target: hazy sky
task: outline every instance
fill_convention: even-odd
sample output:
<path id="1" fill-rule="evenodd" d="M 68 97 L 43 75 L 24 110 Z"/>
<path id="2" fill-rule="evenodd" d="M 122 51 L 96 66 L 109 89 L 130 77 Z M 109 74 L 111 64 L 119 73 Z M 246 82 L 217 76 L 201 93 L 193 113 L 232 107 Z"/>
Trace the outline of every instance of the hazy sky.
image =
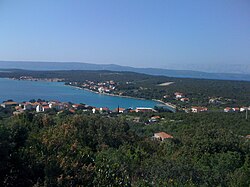
<path id="1" fill-rule="evenodd" d="M 68 61 L 98 63 L 110 63 L 140 67 L 163 67 L 167 68 L 174 64 L 182 65 L 189 64 L 195 64 L 199 66 L 203 64 L 250 64 L 250 0 L 147 0 L 33 0 L 0 0 L 0 60 L 63 61 Z"/>

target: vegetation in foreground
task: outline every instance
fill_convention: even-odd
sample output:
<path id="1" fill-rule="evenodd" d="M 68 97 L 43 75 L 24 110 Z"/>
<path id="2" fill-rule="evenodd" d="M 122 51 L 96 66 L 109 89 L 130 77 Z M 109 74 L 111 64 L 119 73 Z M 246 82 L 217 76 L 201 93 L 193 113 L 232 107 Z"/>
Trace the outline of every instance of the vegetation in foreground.
<path id="1" fill-rule="evenodd" d="M 0 119 L 0 186 L 250 186 L 250 140 L 244 137 L 250 133 L 250 121 L 245 119 L 243 114 L 237 113 L 205 113 L 191 114 L 179 113 L 175 114 L 167 113 L 159 113 L 164 120 L 148 125 L 133 121 L 134 115 L 121 115 L 105 116 L 79 113 L 73 114 L 62 113 L 57 115 L 26 113 L 16 116 Z M 164 131 L 174 136 L 174 138 L 162 142 L 150 139 L 154 132 Z M 148 118 L 152 114 L 141 114 L 139 118 Z"/>

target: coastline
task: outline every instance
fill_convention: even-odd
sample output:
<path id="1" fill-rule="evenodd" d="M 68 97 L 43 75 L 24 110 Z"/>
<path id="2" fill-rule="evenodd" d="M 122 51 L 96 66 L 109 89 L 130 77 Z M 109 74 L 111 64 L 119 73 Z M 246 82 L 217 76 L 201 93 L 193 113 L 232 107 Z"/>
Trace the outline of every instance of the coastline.
<path id="1" fill-rule="evenodd" d="M 178 108 L 174 105 L 170 103 L 166 103 L 163 101 L 155 99 L 151 99 L 153 100 L 161 103 L 165 105 L 174 109 L 176 109 Z"/>
<path id="2" fill-rule="evenodd" d="M 116 97 L 130 98 L 132 99 L 147 100 L 151 100 L 162 104 L 174 110 L 176 110 L 177 107 L 174 105 L 170 103 L 166 103 L 160 100 L 154 99 L 150 99 L 140 98 L 129 96 L 124 96 L 113 94 L 106 93 L 102 93 L 95 91 L 85 88 L 83 88 L 76 86 L 68 85 L 64 84 L 65 86 L 69 86 L 75 88 L 88 91 L 98 94 L 106 95 Z"/>
<path id="3" fill-rule="evenodd" d="M 69 86 L 73 88 L 81 90 L 85 90 L 93 93 L 105 95 L 114 97 L 127 98 L 138 100 L 145 100 L 152 101 L 156 102 L 156 104 L 161 104 L 166 106 L 172 110 L 176 110 L 177 107 L 174 105 L 170 103 L 166 103 L 160 100 L 156 99 L 150 99 L 140 98 L 129 96 L 119 95 L 107 93 L 99 93 L 101 92 L 91 90 L 87 88 L 84 88 L 72 85 L 66 84 L 64 83 L 66 82 L 60 81 L 65 86 Z M 24 80 L 22 81 L 27 81 L 44 82 L 60 82 L 58 81 L 50 81 L 49 79 L 47 80 Z M 12 78 L 6 77 L 5 79 L 15 80 L 19 80 L 21 81 L 23 80 Z M 154 105 L 156 106 L 158 105 Z"/>
<path id="4" fill-rule="evenodd" d="M 140 98 L 129 96 L 125 96 L 113 94 L 106 93 L 102 93 L 95 91 L 85 88 L 83 88 L 76 86 L 68 85 L 64 84 L 65 86 L 69 86 L 75 88 L 88 91 L 98 94 L 107 95 L 108 96 L 119 97 L 128 98 L 135 99 L 139 100 L 137 99 L 142 100 L 150 100 L 150 99 Z M 153 100 L 152 98 L 152 101 L 156 101 L 157 100 Z M 159 102 L 158 100 L 157 102 Z"/>
<path id="5" fill-rule="evenodd" d="M 140 98 L 129 96 L 125 96 L 113 94 L 106 93 L 102 93 L 95 91 L 89 89 L 76 86 L 65 84 L 66 83 L 62 81 L 58 81 L 42 80 L 33 80 L 25 79 L 27 80 L 12 78 L 7 77 L 6 79 L 16 80 L 21 81 L 28 81 L 43 82 L 60 82 L 64 83 L 64 86 L 70 86 L 70 87 L 79 89 L 89 91 L 97 94 L 101 94 L 115 97 L 120 97 L 127 98 L 143 100 L 150 100 L 150 99 Z M 152 101 L 155 101 L 161 103 L 163 102 L 159 100 L 156 100 L 152 99 Z"/>

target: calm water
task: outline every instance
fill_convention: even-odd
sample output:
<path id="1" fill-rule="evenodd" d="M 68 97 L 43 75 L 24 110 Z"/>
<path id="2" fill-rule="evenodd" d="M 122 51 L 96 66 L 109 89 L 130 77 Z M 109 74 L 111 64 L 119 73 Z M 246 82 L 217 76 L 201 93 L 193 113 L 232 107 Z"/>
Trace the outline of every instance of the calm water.
<path id="1" fill-rule="evenodd" d="M 6 100 L 11 99 L 18 102 L 27 101 L 34 99 L 57 100 L 65 102 L 84 103 L 92 106 L 101 107 L 108 107 L 111 109 L 117 108 L 118 105 L 123 108 L 134 107 L 132 108 L 139 107 L 155 107 L 158 103 L 153 101 L 128 98 L 117 97 L 109 96 L 101 94 L 97 94 L 92 92 L 75 88 L 69 86 L 65 86 L 64 83 L 52 82 L 45 82 L 25 81 L 21 81 L 8 79 L 4 79 L 0 78 L 0 102 Z"/>

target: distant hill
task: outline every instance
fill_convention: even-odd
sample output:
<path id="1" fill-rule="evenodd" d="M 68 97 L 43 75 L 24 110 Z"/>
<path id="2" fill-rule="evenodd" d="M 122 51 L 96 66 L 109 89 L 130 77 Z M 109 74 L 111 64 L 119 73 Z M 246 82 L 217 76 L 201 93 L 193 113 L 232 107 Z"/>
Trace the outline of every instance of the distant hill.
<path id="1" fill-rule="evenodd" d="M 22 61 L 0 61 L 0 68 L 5 69 L 16 69 L 39 70 L 99 70 L 122 71 L 128 71 L 147 74 L 152 75 L 162 75 L 171 77 L 186 78 L 212 79 L 225 80 L 239 80 L 250 81 L 250 75 L 248 74 L 225 73 L 210 73 L 198 71 L 184 70 L 175 70 L 155 68 L 136 68 L 127 66 L 123 66 L 112 64 L 95 64 L 85 63 L 69 62 L 65 63 L 59 62 L 34 62 L 28 61 L 30 62 Z"/>

